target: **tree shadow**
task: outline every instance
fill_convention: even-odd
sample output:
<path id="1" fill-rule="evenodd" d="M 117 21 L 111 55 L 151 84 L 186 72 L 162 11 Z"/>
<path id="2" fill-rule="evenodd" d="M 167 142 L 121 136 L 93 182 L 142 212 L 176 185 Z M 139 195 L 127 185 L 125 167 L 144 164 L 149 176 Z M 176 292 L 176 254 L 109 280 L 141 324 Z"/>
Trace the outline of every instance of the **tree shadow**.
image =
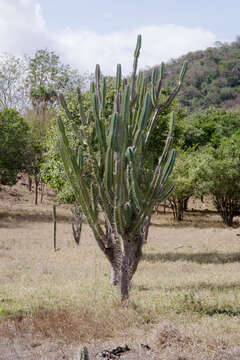
<path id="1" fill-rule="evenodd" d="M 53 218 L 51 214 L 33 214 L 29 213 L 15 214 L 10 212 L 4 211 L 6 212 L 0 212 L 0 227 L 4 227 L 9 228 L 16 226 L 20 226 L 22 221 L 23 222 L 32 222 L 49 223 L 53 221 Z M 69 215 L 63 215 L 61 214 L 57 215 L 57 222 L 69 222 L 70 216 L 71 218 L 71 214 L 69 211 Z"/>
<path id="2" fill-rule="evenodd" d="M 158 227 L 186 228 L 189 227 L 198 228 L 202 229 L 203 228 L 210 228 L 208 227 L 217 228 L 223 228 L 227 227 L 223 223 L 217 211 L 208 209 L 202 210 L 197 210 L 193 209 L 185 212 L 183 221 L 174 220 L 172 213 L 169 212 L 165 213 L 159 213 L 161 219 L 161 223 L 157 222 L 157 217 L 151 221 L 151 226 Z M 235 223 L 235 228 L 239 225 L 236 221 Z"/>
<path id="3" fill-rule="evenodd" d="M 153 262 L 168 262 L 185 261 L 194 262 L 200 264 L 223 264 L 236 262 L 240 262 L 240 252 L 232 253 L 227 253 L 225 254 L 216 252 L 206 253 L 197 253 L 193 254 L 187 253 L 174 253 L 168 252 L 166 253 L 147 253 L 143 254 L 142 259 L 144 261 Z"/>
<path id="4" fill-rule="evenodd" d="M 160 223 L 151 222 L 151 226 L 156 227 L 162 228 L 166 227 L 177 228 L 197 228 L 201 229 L 210 228 L 225 228 L 226 226 L 219 220 L 212 220 L 212 219 L 208 221 L 209 220 L 200 220 L 194 219 L 196 220 L 191 220 L 187 219 L 189 220 L 183 220 L 182 222 L 178 222 L 174 220 L 170 220 L 168 223 L 166 222 L 160 224 Z"/>
<path id="5" fill-rule="evenodd" d="M 193 292 L 197 292 L 203 290 L 207 290 L 221 292 L 237 290 L 240 290 L 240 282 L 235 282 L 227 284 L 218 285 L 204 282 L 199 282 L 201 283 L 188 285 L 188 284 L 180 286 L 164 287 L 159 286 L 157 287 L 153 287 L 142 285 L 132 286 L 138 289 L 138 291 L 148 291 L 159 290 L 169 292 L 181 291 L 180 292 L 184 291 L 189 293 Z"/>

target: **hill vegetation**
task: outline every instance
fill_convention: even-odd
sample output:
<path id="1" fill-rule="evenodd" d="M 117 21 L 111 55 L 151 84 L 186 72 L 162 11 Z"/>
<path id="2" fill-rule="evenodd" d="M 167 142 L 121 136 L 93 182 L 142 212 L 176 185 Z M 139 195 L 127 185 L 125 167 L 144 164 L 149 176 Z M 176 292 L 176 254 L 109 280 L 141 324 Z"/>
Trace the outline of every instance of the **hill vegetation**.
<path id="1" fill-rule="evenodd" d="M 240 39 L 238 36 L 236 41 L 229 44 L 217 42 L 216 46 L 194 52 L 190 52 L 180 58 L 171 60 L 166 66 L 165 85 L 171 88 L 179 71 L 180 64 L 187 60 L 189 64 L 184 86 L 178 97 L 181 104 L 190 108 L 191 111 L 201 108 L 207 108 L 210 106 L 215 106 L 223 108 L 230 108 L 234 107 L 240 103 Z"/>

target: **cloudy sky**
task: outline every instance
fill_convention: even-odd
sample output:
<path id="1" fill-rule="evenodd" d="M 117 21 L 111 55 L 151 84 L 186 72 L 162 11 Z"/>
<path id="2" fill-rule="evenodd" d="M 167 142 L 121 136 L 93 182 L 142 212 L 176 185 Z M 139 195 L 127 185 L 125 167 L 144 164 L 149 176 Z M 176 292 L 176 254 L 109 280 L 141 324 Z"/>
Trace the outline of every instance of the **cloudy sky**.
<path id="1" fill-rule="evenodd" d="M 116 63 L 122 63 L 125 74 L 130 71 L 132 56 L 137 34 L 142 34 L 143 40 L 143 45 L 141 54 L 140 67 L 145 68 L 182 55 L 187 52 L 205 48 L 214 44 L 215 41 L 233 41 L 240 32 L 239 22 L 240 0 L 204 0 L 198 1 L 186 0 L 65 0 L 0 0 L 0 53 L 6 52 L 18 56 L 25 54 L 31 55 L 38 49 L 45 48 L 56 51 L 64 62 L 71 64 L 82 72 L 86 71 L 92 72 L 96 63 L 100 64 L 104 74 L 114 74 Z"/>

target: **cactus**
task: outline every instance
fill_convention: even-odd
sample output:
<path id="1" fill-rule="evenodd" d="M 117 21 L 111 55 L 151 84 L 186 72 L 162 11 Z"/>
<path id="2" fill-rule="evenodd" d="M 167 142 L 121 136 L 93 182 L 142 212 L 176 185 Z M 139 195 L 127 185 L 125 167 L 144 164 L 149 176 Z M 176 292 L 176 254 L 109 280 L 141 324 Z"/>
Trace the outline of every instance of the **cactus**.
<path id="1" fill-rule="evenodd" d="M 84 346 L 81 350 L 80 355 L 80 360 L 88 360 L 90 359 L 89 356 L 87 347 Z"/>
<path id="2" fill-rule="evenodd" d="M 96 66 L 95 79 L 90 88 L 92 102 L 90 114 L 84 114 L 81 102 L 81 95 L 78 91 L 80 121 L 84 126 L 89 118 L 94 120 L 94 126 L 95 142 L 94 147 L 91 135 L 85 131 L 83 125 L 79 131 L 61 93 L 59 99 L 79 138 L 80 144 L 88 146 L 88 161 L 94 170 L 90 185 L 81 175 L 82 157 L 72 152 L 65 131 L 62 119 L 58 117 L 59 140 L 59 147 L 66 173 L 74 190 L 77 199 L 99 246 L 110 262 L 115 273 L 113 283 L 120 282 L 122 299 L 128 298 L 128 291 L 131 279 L 136 270 L 141 256 L 143 241 L 148 230 L 146 225 L 154 207 L 159 201 L 163 201 L 170 193 L 173 187 L 166 184 L 171 173 L 176 155 L 176 151 L 172 149 L 175 115 L 172 114 L 164 150 L 155 169 L 145 169 L 144 158 L 147 152 L 148 143 L 158 117 L 165 108 L 169 106 L 179 91 L 187 68 L 187 62 L 183 64 L 178 83 L 164 103 L 159 104 L 159 96 L 161 92 L 164 67 L 162 63 L 159 69 L 154 68 L 149 89 L 142 71 L 137 74 L 137 66 L 141 45 L 141 37 L 139 34 L 134 54 L 133 71 L 130 79 L 122 79 L 121 65 L 117 65 L 114 105 L 112 115 L 109 119 L 105 118 L 106 90 L 106 78 L 102 77 L 99 65 Z M 98 217 L 99 210 L 103 213 L 105 221 L 105 231 L 100 224 Z"/>

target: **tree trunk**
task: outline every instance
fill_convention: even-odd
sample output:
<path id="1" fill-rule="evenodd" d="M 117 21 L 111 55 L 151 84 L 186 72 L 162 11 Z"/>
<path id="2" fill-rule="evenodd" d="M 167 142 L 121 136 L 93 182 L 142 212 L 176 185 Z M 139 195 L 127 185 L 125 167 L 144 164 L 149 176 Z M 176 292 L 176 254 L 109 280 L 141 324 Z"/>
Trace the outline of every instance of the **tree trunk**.
<path id="1" fill-rule="evenodd" d="M 72 214 L 73 214 L 72 221 L 72 230 L 74 239 L 76 244 L 79 245 L 80 241 L 82 226 L 83 219 L 83 215 L 82 210 L 78 203 L 75 202 L 74 204 L 74 208 L 71 208 Z"/>
<path id="2" fill-rule="evenodd" d="M 151 218 L 152 214 L 150 214 L 147 218 L 144 224 L 144 230 L 143 228 L 144 234 L 144 244 L 148 243 L 147 242 L 148 234 L 151 221 Z"/>
<path id="3" fill-rule="evenodd" d="M 140 260 L 142 255 L 142 248 L 144 240 L 145 234 L 144 232 L 140 233 L 137 233 L 134 239 L 129 240 L 128 236 L 123 240 L 123 244 L 124 248 L 122 257 L 121 274 L 121 297 L 122 301 L 126 300 L 129 295 L 129 290 L 131 285 L 131 281 L 137 269 Z"/>
<path id="4" fill-rule="evenodd" d="M 117 285 L 120 283 L 121 275 L 122 252 L 122 249 L 120 239 L 112 232 L 108 232 L 107 235 L 107 240 L 109 244 L 109 247 L 105 249 L 105 254 L 109 261 L 111 266 L 111 274 L 110 281 L 112 285 Z"/>
<path id="5" fill-rule="evenodd" d="M 234 199 L 230 196 L 231 197 L 223 196 L 215 196 L 214 203 L 214 204 L 217 209 L 217 210 L 222 218 L 224 224 L 228 226 L 233 226 L 233 218 L 238 215 L 240 206 L 240 203 L 238 199 Z"/>
<path id="6" fill-rule="evenodd" d="M 45 184 L 42 180 L 41 183 L 41 197 L 40 201 L 42 204 L 43 200 L 44 192 L 45 187 Z"/>
<path id="7" fill-rule="evenodd" d="M 188 209 L 188 202 L 189 198 L 190 197 L 184 199 L 184 209 L 182 210 L 187 211 Z"/>
<path id="8" fill-rule="evenodd" d="M 127 235 L 121 240 L 115 235 L 111 232 L 108 233 L 110 247 L 105 249 L 105 254 L 109 261 L 111 265 L 111 283 L 114 285 L 120 285 L 121 297 L 123 301 L 128 298 L 131 281 L 137 269 L 140 260 L 142 255 L 142 248 L 144 241 L 146 228 L 144 231 L 139 232 L 131 241 Z"/>
<path id="9" fill-rule="evenodd" d="M 32 179 L 28 174 L 28 188 L 31 193 L 32 187 Z"/>
<path id="10" fill-rule="evenodd" d="M 182 221 L 183 220 L 184 208 L 184 203 L 185 199 L 176 199 L 172 198 L 170 199 L 170 203 L 173 213 L 174 219 L 178 221 Z"/>
<path id="11" fill-rule="evenodd" d="M 40 175 L 35 175 L 34 179 L 35 183 L 35 205 L 39 204 L 38 203 L 38 188 L 40 180 Z"/>

